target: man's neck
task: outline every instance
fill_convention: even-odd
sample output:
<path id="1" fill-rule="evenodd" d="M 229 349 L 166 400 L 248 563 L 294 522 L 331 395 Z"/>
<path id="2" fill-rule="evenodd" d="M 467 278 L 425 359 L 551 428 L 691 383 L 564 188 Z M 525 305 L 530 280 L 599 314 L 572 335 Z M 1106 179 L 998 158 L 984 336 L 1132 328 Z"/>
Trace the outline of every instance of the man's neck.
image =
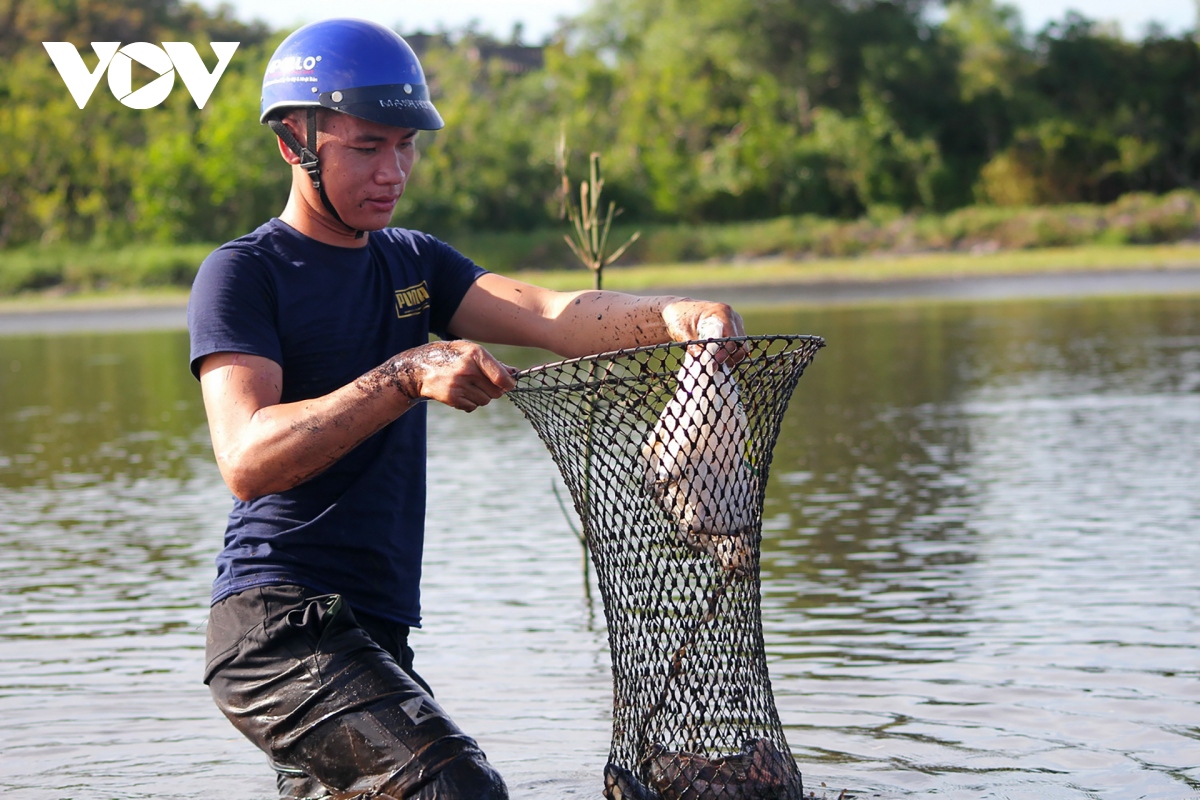
<path id="1" fill-rule="evenodd" d="M 322 243 L 338 247 L 355 248 L 365 247 L 368 242 L 369 232 L 357 237 L 355 232 L 337 220 L 332 218 L 323 207 L 314 207 L 304 195 L 298 193 L 294 186 L 286 206 L 278 218 L 302 234 Z"/>

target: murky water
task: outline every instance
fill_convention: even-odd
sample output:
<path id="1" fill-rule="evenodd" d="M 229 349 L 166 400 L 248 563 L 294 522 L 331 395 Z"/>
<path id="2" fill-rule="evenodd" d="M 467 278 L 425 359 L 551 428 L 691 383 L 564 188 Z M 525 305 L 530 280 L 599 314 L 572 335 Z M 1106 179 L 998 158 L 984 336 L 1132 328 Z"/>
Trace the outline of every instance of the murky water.
<path id="1" fill-rule="evenodd" d="M 772 467 L 764 535 L 764 623 L 778 705 L 809 790 L 894 798 L 1189 798 L 1200 788 L 1200 298 L 907 305 L 761 313 L 747 318 L 752 331 L 822 333 L 830 343 L 799 384 Z M 260 756 L 218 715 L 199 681 L 208 585 L 229 499 L 211 462 L 197 386 L 186 370 L 186 338 L 181 332 L 0 337 L 0 786 L 6 798 L 268 798 L 273 784 Z M 602 609 L 585 588 L 580 552 L 552 490 L 561 484 L 544 450 L 513 406 L 502 402 L 470 416 L 439 410 L 431 414 L 431 493 L 424 629 L 414 635 L 418 667 L 509 778 L 516 798 L 596 797 L 607 748 L 611 696 Z"/>

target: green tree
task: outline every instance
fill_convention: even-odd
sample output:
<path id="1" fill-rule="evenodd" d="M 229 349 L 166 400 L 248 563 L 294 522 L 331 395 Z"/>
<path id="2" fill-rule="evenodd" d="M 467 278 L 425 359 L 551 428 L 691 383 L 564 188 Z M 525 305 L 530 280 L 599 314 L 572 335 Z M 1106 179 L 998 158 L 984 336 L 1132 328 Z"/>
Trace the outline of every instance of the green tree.
<path id="1" fill-rule="evenodd" d="M 559 225 L 555 144 L 564 134 L 577 154 L 603 154 L 606 196 L 624 209 L 626 221 L 726 221 L 800 214 L 852 217 L 870 211 L 942 210 L 977 202 L 1013 204 L 1110 200 L 1126 192 L 1200 188 L 1200 48 L 1194 39 L 1153 31 L 1141 41 L 1127 41 L 1075 14 L 1028 36 L 1015 10 L 997 0 L 945 0 L 945 17 L 935 24 L 931 0 L 597 0 L 541 51 L 544 65 L 518 70 L 498 55 L 506 45 L 471 32 L 430 37 L 422 57 L 447 128 L 420 138 L 421 156 L 396 221 L 445 236 L 460 230 L 525 230 Z M 179 0 L 0 0 L 0 136 L 9 144 L 0 167 L 0 247 L 39 242 L 212 242 L 238 235 L 280 211 L 291 175 L 256 116 L 263 63 L 283 36 Z M 199 111 L 182 90 L 150 111 L 128 110 L 100 86 L 83 112 L 76 108 L 40 42 L 70 40 L 90 59 L 90 41 L 190 41 L 213 63 L 208 41 L 240 41 L 240 48 L 205 108 Z"/>
<path id="2" fill-rule="evenodd" d="M 398 213 L 401 223 L 445 235 L 459 229 L 526 230 L 550 221 L 550 203 L 555 186 L 553 120 L 547 118 L 547 91 L 543 72 L 513 76 L 478 56 L 481 41 L 468 37 L 452 45 L 438 46 L 424 55 L 423 65 L 435 88 L 435 102 L 446 123 L 445 132 L 421 133 L 418 146 L 421 154 Z"/>
<path id="3" fill-rule="evenodd" d="M 258 71 L 273 49 L 274 41 L 246 48 L 240 68 L 227 70 L 218 88 L 202 111 L 174 96 L 147 119 L 147 143 L 133 188 L 133 208 L 138 236 L 163 242 L 213 242 L 233 238 L 254 228 L 283 209 L 290 183 L 290 170 L 278 155 L 274 135 L 258 121 L 261 77 Z"/>
<path id="4" fill-rule="evenodd" d="M 198 6 L 171 0 L 141 0 L 119 3 L 102 0 L 0 0 L 0 51 L 6 67 L 0 77 L 0 130 L 11 156 L 0 162 L 0 247 L 30 242 L 91 241 L 115 246 L 140 236 L 173 241 L 194 239 L 206 231 L 202 223 L 219 217 L 204 192 L 201 148 L 186 149 L 186 138 L 194 135 L 203 116 L 185 92 L 176 91 L 159 108 L 142 111 L 126 108 L 99 85 L 83 110 L 76 106 L 40 42 L 70 41 L 88 61 L 91 41 L 191 41 L 203 54 L 209 41 L 239 41 L 243 44 L 210 102 L 217 104 L 226 84 L 235 83 L 246 53 L 267 37 L 263 26 L 238 23 L 230 18 L 228 8 L 211 15 Z M 157 191 L 145 181 L 156 174 L 164 180 Z"/>
<path id="5" fill-rule="evenodd" d="M 1195 133 L 1200 119 L 1200 47 L 1188 36 L 1175 39 L 1158 34 L 1137 42 L 1125 41 L 1077 14 L 1038 33 L 1031 57 L 1033 67 L 1014 96 L 1012 120 L 1022 120 L 1003 149 L 981 171 L 980 198 L 998 203 L 1026 205 L 1055 202 L 1108 202 L 1131 190 L 1163 192 L 1200 185 L 1200 137 Z"/>

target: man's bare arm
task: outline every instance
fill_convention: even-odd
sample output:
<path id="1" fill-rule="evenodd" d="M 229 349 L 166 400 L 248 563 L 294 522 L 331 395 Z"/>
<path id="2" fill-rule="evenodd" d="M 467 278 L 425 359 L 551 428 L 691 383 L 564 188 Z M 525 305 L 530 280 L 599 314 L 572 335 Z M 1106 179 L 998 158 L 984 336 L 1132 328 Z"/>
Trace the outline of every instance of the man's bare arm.
<path id="1" fill-rule="evenodd" d="M 201 385 L 216 459 L 223 478 L 236 496 L 244 500 L 294 488 L 325 470 L 359 444 L 423 399 L 432 399 L 468 412 L 495 399 L 514 384 L 510 371 L 479 346 L 468 342 L 436 342 L 403 352 L 349 384 L 319 398 L 281 404 L 282 368 L 270 359 L 235 353 L 216 353 L 205 358 L 200 369 Z"/>
<path id="2" fill-rule="evenodd" d="M 741 317 L 727 305 L 672 296 L 645 297 L 609 291 L 555 292 L 495 274 L 484 274 L 468 291 L 449 326 L 453 335 L 478 341 L 540 347 L 568 358 L 629 347 L 718 336 L 744 335 Z"/>

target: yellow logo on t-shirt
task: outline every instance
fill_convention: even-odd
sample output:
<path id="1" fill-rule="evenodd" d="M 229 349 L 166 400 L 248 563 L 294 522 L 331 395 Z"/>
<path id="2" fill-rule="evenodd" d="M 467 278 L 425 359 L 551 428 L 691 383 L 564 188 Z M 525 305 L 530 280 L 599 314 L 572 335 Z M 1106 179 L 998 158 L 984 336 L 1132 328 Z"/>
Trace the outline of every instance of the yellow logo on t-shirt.
<path id="1" fill-rule="evenodd" d="M 427 309 L 430 303 L 430 295 L 426 283 L 423 281 L 418 284 L 404 289 L 395 291 L 396 309 L 398 318 L 405 318 L 418 315 Z"/>

